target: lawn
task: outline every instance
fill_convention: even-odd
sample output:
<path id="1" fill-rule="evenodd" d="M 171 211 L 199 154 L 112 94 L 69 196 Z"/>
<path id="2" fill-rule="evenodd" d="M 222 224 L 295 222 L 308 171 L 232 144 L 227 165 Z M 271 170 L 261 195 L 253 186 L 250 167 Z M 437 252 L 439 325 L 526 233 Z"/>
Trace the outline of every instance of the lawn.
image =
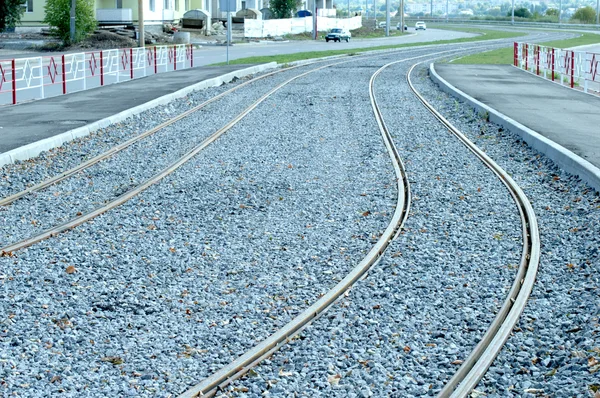
<path id="1" fill-rule="evenodd" d="M 502 49 L 471 55 L 453 61 L 453 63 L 468 64 L 513 64 L 513 48 L 504 48 Z M 583 33 L 581 36 L 571 39 L 547 42 L 537 42 L 534 44 L 542 44 L 545 46 L 559 48 L 565 48 L 579 46 L 583 45 L 600 43 L 600 35 L 592 33 Z"/>

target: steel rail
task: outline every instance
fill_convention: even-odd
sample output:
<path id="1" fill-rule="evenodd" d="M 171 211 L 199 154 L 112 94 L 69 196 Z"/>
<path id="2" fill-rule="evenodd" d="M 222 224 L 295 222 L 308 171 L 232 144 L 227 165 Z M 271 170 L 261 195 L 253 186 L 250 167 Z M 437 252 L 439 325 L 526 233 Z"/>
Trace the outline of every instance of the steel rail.
<path id="1" fill-rule="evenodd" d="M 258 99 L 224 126 L 218 130 L 177 160 L 138 186 L 128 191 L 104 205 L 90 212 L 74 218 L 62 224 L 45 230 L 34 236 L 9 245 L 4 247 L 0 248 L 1 255 L 10 255 L 14 252 L 32 245 L 46 239 L 57 235 L 62 232 L 78 226 L 106 212 L 119 206 L 137 195 L 152 185 L 158 182 L 176 170 L 229 130 L 242 119 L 270 96 L 277 91 L 293 81 L 304 76 L 322 69 L 343 63 L 350 62 L 350 60 L 324 65 L 293 77 L 276 86 Z"/>
<path id="2" fill-rule="evenodd" d="M 141 140 L 150 136 L 184 118 L 202 109 L 212 103 L 232 93 L 245 86 L 275 74 L 309 65 L 330 61 L 330 58 L 324 60 L 320 60 L 284 68 L 256 77 L 246 82 L 240 84 L 186 111 L 181 114 L 158 125 L 122 143 L 117 145 L 102 153 L 72 168 L 14 194 L 0 199 L 0 206 L 6 206 L 27 195 L 41 190 L 58 183 L 100 162 L 109 158 Z"/>
<path id="3" fill-rule="evenodd" d="M 70 169 L 30 187 L 7 197 L 0 199 L 0 206 L 5 206 L 31 193 L 41 190 L 59 182 L 112 156 L 139 141 L 150 136 L 184 118 L 202 109 L 212 103 L 232 93 L 245 86 L 265 78 L 284 71 L 288 71 L 308 64 L 303 64 L 276 70 L 254 78 L 238 85 L 184 112 L 169 120 L 126 141 L 113 147 L 106 151 Z"/>
<path id="4" fill-rule="evenodd" d="M 377 70 L 371 77 L 369 84 L 369 94 L 374 115 L 383 140 L 392 162 L 396 175 L 398 187 L 398 195 L 395 211 L 385 231 L 360 263 L 351 270 L 346 277 L 332 288 L 322 297 L 280 329 L 236 359 L 216 372 L 178 396 L 178 398 L 191 398 L 212 396 L 229 384 L 242 376 L 258 363 L 269 356 L 284 345 L 327 311 L 333 304 L 374 266 L 381 260 L 382 255 L 401 230 L 408 216 L 411 198 L 408 178 L 402 161 L 376 100 L 374 84 L 375 80 L 384 69 L 394 64 L 432 55 L 428 54 L 422 56 L 405 59 L 388 63 Z"/>
<path id="5" fill-rule="evenodd" d="M 76 227 L 124 203 L 166 176 L 186 162 L 228 130 L 274 92 L 296 79 L 325 68 L 352 61 L 350 59 L 325 65 L 294 77 L 279 85 L 264 95 L 225 126 L 214 133 L 175 162 L 141 184 L 112 200 L 105 205 L 56 226 L 47 229 L 33 236 L 0 248 L 0 255 L 17 251 L 46 239 L 57 235 L 62 232 Z M 198 108 L 240 87 L 241 85 L 235 87 L 204 103 L 193 109 L 187 111 L 162 124 L 147 132 L 153 132 L 160 127 L 164 127 L 190 114 Z M 63 179 L 80 171 L 81 167 L 78 166 L 64 173 Z M 243 85 L 247 84 L 282 71 L 278 70 L 243 83 Z M 464 51 L 461 48 L 433 53 L 435 55 Z M 405 59 L 410 60 L 429 56 L 433 54 L 427 54 Z M 309 65 L 325 62 L 322 60 L 314 62 L 310 62 Z M 48 180 L 48 185 L 57 182 Z M 290 68 L 304 66 L 308 64 L 302 64 Z M 101 156 L 111 154 L 110 150 Z M 389 53 L 383 53 L 377 55 L 389 55 Z M 136 136 L 132 140 L 140 137 Z"/>
<path id="6" fill-rule="evenodd" d="M 524 193 L 512 178 L 497 164 L 438 112 L 416 89 L 412 83 L 410 75 L 418 64 L 414 64 L 407 73 L 407 81 L 412 91 L 423 104 L 432 114 L 498 177 L 507 188 L 513 198 L 521 216 L 523 243 L 523 248 L 519 268 L 511 288 L 501 308 L 483 337 L 458 370 L 439 393 L 437 398 L 451 398 L 466 397 L 475 388 L 502 348 L 523 311 L 534 284 L 539 264 L 540 250 L 540 241 L 537 220 L 532 206 Z"/>

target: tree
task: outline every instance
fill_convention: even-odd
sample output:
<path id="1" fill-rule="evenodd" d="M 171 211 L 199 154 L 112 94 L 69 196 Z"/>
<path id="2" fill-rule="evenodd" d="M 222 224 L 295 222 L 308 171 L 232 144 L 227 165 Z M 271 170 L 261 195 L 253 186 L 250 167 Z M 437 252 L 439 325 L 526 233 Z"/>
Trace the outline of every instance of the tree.
<path id="1" fill-rule="evenodd" d="M 45 7 L 45 17 L 44 22 L 49 25 L 51 34 L 61 39 L 66 44 L 70 44 L 70 20 L 71 0 L 47 0 Z M 75 43 L 86 37 L 89 33 L 93 32 L 97 25 L 95 18 L 95 8 L 94 0 L 76 0 L 75 31 Z"/>
<path id="2" fill-rule="evenodd" d="M 514 16 L 517 17 L 525 18 L 529 18 L 531 17 L 531 13 L 530 12 L 527 8 L 523 7 L 521 7 L 519 8 L 514 10 Z M 507 12 L 507 16 L 511 16 L 512 15 L 512 11 Z"/>
<path id="3" fill-rule="evenodd" d="M 19 23 L 24 10 L 23 4 L 23 0 L 3 0 L 0 4 L 0 32 L 3 31 L 7 28 L 13 28 Z"/>
<path id="4" fill-rule="evenodd" d="M 580 8 L 576 10 L 576 11 L 571 18 L 572 21 L 575 20 L 585 24 L 591 24 L 595 23 L 596 18 L 596 14 L 595 10 L 591 7 L 589 6 L 585 6 L 587 7 Z"/>
<path id="5" fill-rule="evenodd" d="M 269 8 L 273 15 L 273 19 L 278 19 L 291 18 L 295 12 L 299 9 L 302 4 L 302 0 L 271 0 L 269 4 Z"/>
<path id="6" fill-rule="evenodd" d="M 554 8 L 550 8 L 546 10 L 545 15 L 548 16 L 554 16 L 558 17 L 559 15 L 559 10 Z"/>

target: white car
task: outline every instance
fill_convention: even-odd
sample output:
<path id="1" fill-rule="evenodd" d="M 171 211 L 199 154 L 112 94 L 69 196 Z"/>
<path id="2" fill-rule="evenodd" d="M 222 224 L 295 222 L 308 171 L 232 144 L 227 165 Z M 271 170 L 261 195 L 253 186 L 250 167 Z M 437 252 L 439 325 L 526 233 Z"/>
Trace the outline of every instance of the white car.
<path id="1" fill-rule="evenodd" d="M 419 29 L 426 30 L 426 26 L 425 22 L 419 21 L 420 22 L 416 22 L 415 26 L 415 30 L 421 30 Z"/>

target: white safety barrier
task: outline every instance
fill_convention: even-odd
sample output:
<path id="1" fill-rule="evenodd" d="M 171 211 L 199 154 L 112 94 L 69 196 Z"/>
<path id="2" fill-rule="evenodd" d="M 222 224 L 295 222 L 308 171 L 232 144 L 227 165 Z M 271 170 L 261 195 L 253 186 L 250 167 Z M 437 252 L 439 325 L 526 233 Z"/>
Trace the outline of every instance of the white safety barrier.
<path id="1" fill-rule="evenodd" d="M 312 32 L 313 28 L 313 17 L 306 17 L 302 18 L 276 19 L 269 20 L 253 19 L 244 19 L 244 33 L 246 38 L 261 38 L 271 36 L 280 36 L 288 34 L 297 34 L 307 32 Z M 317 30 L 322 31 L 326 31 L 333 28 L 341 28 L 350 30 L 362 27 L 362 17 L 358 16 L 354 17 L 341 19 L 317 16 Z"/>
<path id="2" fill-rule="evenodd" d="M 600 95 L 600 54 L 581 51 L 568 50 L 542 46 L 535 44 L 514 42 L 514 66 L 550 80 L 560 82 L 561 85 L 567 85 L 572 88 L 577 88 L 581 89 L 585 92 Z"/>
<path id="3" fill-rule="evenodd" d="M 183 44 L 171 46 L 160 46 L 141 48 L 125 48 L 50 56 L 4 60 L 0 60 L 0 105 L 12 104 L 59 95 L 126 81 L 159 73 L 194 67 L 194 45 Z"/>

